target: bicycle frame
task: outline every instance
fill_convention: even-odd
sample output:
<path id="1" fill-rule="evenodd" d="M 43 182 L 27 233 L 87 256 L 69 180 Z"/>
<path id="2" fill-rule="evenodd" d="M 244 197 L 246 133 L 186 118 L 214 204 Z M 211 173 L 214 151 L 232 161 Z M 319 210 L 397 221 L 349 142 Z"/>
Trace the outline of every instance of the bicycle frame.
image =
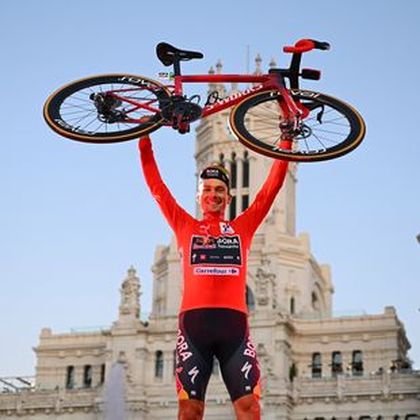
<path id="1" fill-rule="evenodd" d="M 278 92 L 278 103 L 281 110 L 282 127 L 286 131 L 292 132 L 310 112 L 298 100 L 294 100 L 285 83 L 284 76 L 288 77 L 290 82 L 290 89 L 299 89 L 298 79 L 300 75 L 299 70 L 302 53 L 309 51 L 314 48 L 323 49 L 328 49 L 330 44 L 312 40 L 300 40 L 292 47 L 285 47 L 284 51 L 293 53 L 290 69 L 271 69 L 268 74 L 258 75 L 245 75 L 233 74 L 181 75 L 180 66 L 180 59 L 173 61 L 174 69 L 174 84 L 164 86 L 175 100 L 188 101 L 183 95 L 183 85 L 189 83 L 254 83 L 258 85 L 211 103 L 207 103 L 202 107 L 200 117 L 206 117 L 236 105 L 250 96 L 258 92 L 274 91 Z M 134 106 L 132 110 L 143 109 L 157 113 L 161 110 L 152 106 L 154 101 L 146 103 L 138 103 L 134 100 L 119 97 L 114 90 L 111 95 Z M 161 125 L 171 126 L 176 129 L 182 127 L 180 132 L 187 132 L 190 122 L 166 120 Z M 138 123 L 143 121 L 127 118 L 127 122 Z"/>
<path id="2" fill-rule="evenodd" d="M 292 116 L 302 116 L 302 110 L 298 107 L 287 89 L 281 76 L 277 73 L 258 75 L 251 75 L 225 74 L 215 75 L 183 75 L 175 76 L 175 84 L 169 87 L 173 88 L 173 95 L 179 96 L 183 96 L 183 83 L 259 83 L 259 85 L 234 94 L 220 100 L 213 104 L 205 105 L 202 113 L 202 117 L 206 117 L 235 105 L 247 97 L 257 92 L 272 90 L 278 90 L 282 99 L 279 102 L 284 114 L 284 117 L 289 118 Z"/>

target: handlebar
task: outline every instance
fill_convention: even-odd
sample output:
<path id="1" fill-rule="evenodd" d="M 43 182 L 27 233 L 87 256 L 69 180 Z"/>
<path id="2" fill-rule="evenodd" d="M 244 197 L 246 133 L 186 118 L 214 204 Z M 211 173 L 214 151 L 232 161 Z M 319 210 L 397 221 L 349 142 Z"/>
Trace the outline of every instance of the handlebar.
<path id="1" fill-rule="evenodd" d="M 330 48 L 330 44 L 327 42 L 323 42 L 310 39 L 302 39 L 298 41 L 297 41 L 294 46 L 286 46 L 283 48 L 283 52 L 288 53 L 302 53 L 310 51 L 314 49 L 327 50 L 331 49 Z"/>

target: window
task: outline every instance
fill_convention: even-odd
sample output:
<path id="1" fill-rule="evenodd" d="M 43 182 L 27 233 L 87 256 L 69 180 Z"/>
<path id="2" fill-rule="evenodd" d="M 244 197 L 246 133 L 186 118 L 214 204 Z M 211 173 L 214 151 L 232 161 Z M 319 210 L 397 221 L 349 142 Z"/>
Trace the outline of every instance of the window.
<path id="1" fill-rule="evenodd" d="M 74 366 L 67 366 L 66 373 L 66 388 L 69 389 L 73 389 L 75 385 L 75 370 Z"/>
<path id="2" fill-rule="evenodd" d="M 254 295 L 252 291 L 248 285 L 246 287 L 246 302 L 248 310 L 251 311 L 255 310 L 255 300 Z"/>
<path id="3" fill-rule="evenodd" d="M 103 364 L 101 365 L 100 376 L 100 384 L 104 384 L 105 380 L 106 366 L 107 365 Z"/>
<path id="4" fill-rule="evenodd" d="M 314 310 L 318 310 L 320 309 L 319 300 L 317 294 L 314 292 L 312 292 L 312 306 Z"/>
<path id="5" fill-rule="evenodd" d="M 174 350 L 173 353 L 173 375 L 177 374 L 176 373 L 177 359 L 177 357 L 176 350 Z"/>
<path id="6" fill-rule="evenodd" d="M 322 358 L 320 353 L 318 352 L 312 354 L 312 366 L 311 364 L 312 372 L 312 378 L 321 378 L 322 376 Z"/>
<path id="7" fill-rule="evenodd" d="M 236 196 L 233 196 L 229 207 L 229 220 L 233 220 L 236 216 Z"/>
<path id="8" fill-rule="evenodd" d="M 230 166 L 230 184 L 231 188 L 236 188 L 237 184 L 237 168 L 236 155 L 233 151 L 232 156 L 232 160 Z"/>
<path id="9" fill-rule="evenodd" d="M 159 350 L 160 351 L 156 351 L 155 356 L 155 377 L 158 378 L 163 378 L 163 362 L 164 364 L 163 356 L 163 352 Z"/>
<path id="10" fill-rule="evenodd" d="M 290 302 L 290 314 L 295 314 L 295 298 L 293 297 L 291 297 Z"/>
<path id="11" fill-rule="evenodd" d="M 242 194 L 242 211 L 246 210 L 248 208 L 249 204 L 249 196 L 248 194 L 244 194 L 243 196 Z"/>
<path id="12" fill-rule="evenodd" d="M 332 353 L 332 365 L 331 363 L 332 369 L 332 376 L 334 377 L 338 375 L 336 374 L 341 374 L 343 370 L 342 357 L 341 352 L 337 351 L 336 351 Z"/>
<path id="13" fill-rule="evenodd" d="M 363 374 L 363 355 L 362 351 L 358 350 L 354 350 L 352 354 L 352 374 L 355 376 L 362 376 Z"/>
<path id="14" fill-rule="evenodd" d="M 86 388 L 90 388 L 92 385 L 92 366 L 90 365 L 86 365 L 84 366 L 83 377 L 83 386 Z"/>
<path id="15" fill-rule="evenodd" d="M 220 367 L 218 359 L 215 357 L 213 357 L 213 363 L 212 374 L 214 375 L 218 375 L 220 370 Z"/>
<path id="16" fill-rule="evenodd" d="M 242 182 L 242 187 L 247 188 L 245 187 L 249 187 L 249 177 L 250 173 L 249 168 L 249 162 L 248 153 L 246 150 L 244 153 L 243 165 Z"/>
<path id="17" fill-rule="evenodd" d="M 219 162 L 223 167 L 224 165 L 224 154 L 222 153 L 220 153 L 219 158 Z"/>

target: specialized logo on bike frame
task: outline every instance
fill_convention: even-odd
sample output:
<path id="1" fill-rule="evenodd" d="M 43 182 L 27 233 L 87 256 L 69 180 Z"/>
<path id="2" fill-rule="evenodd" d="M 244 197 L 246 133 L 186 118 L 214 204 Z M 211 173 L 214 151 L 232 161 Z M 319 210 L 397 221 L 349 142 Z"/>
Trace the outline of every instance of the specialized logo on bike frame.
<path id="1" fill-rule="evenodd" d="M 197 265 L 209 264 L 214 265 L 242 265 L 241 256 L 241 245 L 239 235 L 214 237 L 212 236 L 202 236 L 194 235 L 191 240 L 190 265 Z"/>

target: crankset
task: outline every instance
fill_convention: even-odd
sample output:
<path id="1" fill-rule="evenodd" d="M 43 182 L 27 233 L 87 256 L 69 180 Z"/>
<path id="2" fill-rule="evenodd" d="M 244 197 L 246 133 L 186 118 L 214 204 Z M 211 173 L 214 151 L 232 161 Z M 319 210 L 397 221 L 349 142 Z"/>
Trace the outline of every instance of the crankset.
<path id="1" fill-rule="evenodd" d="M 161 114 L 165 121 L 171 124 L 174 129 L 178 129 L 181 124 L 183 125 L 188 124 L 200 118 L 202 113 L 202 107 L 197 103 L 192 101 L 199 99 L 198 95 L 195 95 L 189 99 L 184 96 L 172 96 L 167 103 L 163 106 L 161 106 Z"/>

